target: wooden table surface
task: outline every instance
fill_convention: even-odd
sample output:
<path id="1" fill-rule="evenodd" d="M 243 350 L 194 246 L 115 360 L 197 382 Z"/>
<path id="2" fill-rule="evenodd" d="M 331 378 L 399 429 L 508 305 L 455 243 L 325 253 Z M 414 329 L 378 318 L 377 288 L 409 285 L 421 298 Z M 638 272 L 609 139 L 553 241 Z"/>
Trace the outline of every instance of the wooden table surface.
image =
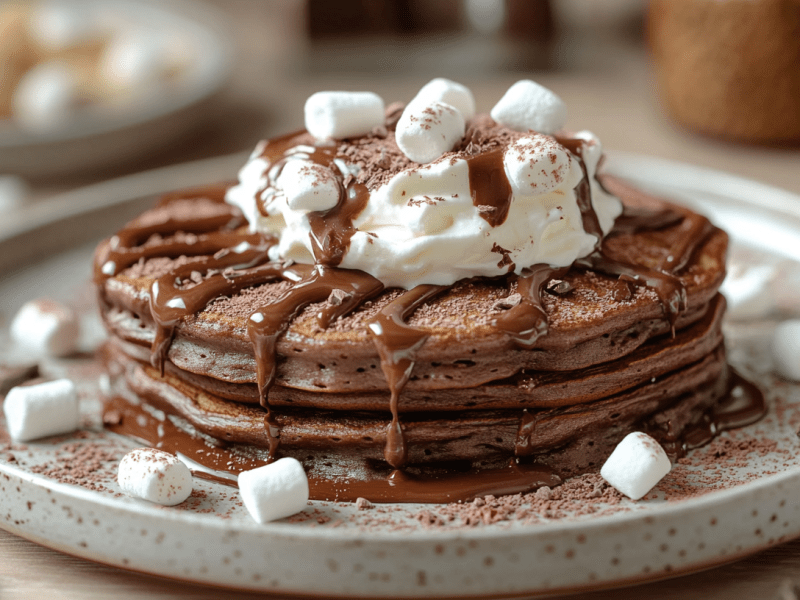
<path id="1" fill-rule="evenodd" d="M 343 54 L 339 63 L 309 46 L 299 32 L 303 21 L 299 2 L 217 1 L 229 16 L 239 54 L 230 82 L 209 113 L 209 117 L 179 144 L 164 148 L 121 169 L 78 175 L 71 180 L 34 182 L 36 199 L 124 173 L 250 148 L 262 137 L 302 126 L 302 103 L 309 94 L 322 89 L 371 89 L 388 99 L 408 100 L 429 79 L 440 74 L 463 82 L 473 89 L 480 109 L 487 111 L 511 83 L 523 77 L 532 77 L 561 94 L 569 108 L 568 127 L 592 129 L 609 149 L 651 155 L 731 172 L 800 194 L 800 150 L 735 145 L 694 135 L 673 124 L 662 110 L 646 51 L 636 41 L 620 36 L 581 36 L 581 32 L 565 34 L 559 43 L 555 70 L 534 73 L 497 68 L 473 55 L 476 42 L 444 39 L 434 44 L 417 44 L 412 51 L 391 56 L 390 66 L 375 73 L 349 66 L 353 54 Z M 56 598 L 255 598 L 263 595 L 232 593 L 130 573 L 54 552 L 0 530 L 0 599 L 19 600 L 49 596 Z M 581 595 L 588 600 L 648 598 L 654 600 L 671 598 L 715 600 L 749 598 L 798 598 L 789 592 L 791 581 L 800 581 L 800 541 L 794 541 L 714 570 L 616 591 L 600 591 Z M 366 40 L 362 52 L 384 59 L 380 42 Z"/>

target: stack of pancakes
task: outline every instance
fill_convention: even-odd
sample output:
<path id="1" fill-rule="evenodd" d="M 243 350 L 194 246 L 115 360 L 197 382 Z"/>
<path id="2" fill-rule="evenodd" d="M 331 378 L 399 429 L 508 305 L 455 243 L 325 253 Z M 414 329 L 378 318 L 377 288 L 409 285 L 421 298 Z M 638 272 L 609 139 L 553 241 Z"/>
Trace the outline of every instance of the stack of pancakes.
<path id="1" fill-rule="evenodd" d="M 526 347 L 496 325 L 520 303 L 521 277 L 463 280 L 421 302 L 404 321 L 419 339 L 407 383 L 397 394 L 396 410 L 405 447 L 402 467 L 409 471 L 427 465 L 467 464 L 476 469 L 511 461 L 545 465 L 563 477 L 599 469 L 617 442 L 632 430 L 653 434 L 674 457 L 685 451 L 685 436 L 698 427 L 730 386 L 720 323 L 726 306 L 718 291 L 725 272 L 727 235 L 698 216 L 605 177 L 602 183 L 622 200 L 628 214 L 653 215 L 653 226 L 625 226 L 623 217 L 602 244 L 602 259 L 584 260 L 542 281 L 540 301 L 547 318 L 546 332 Z M 337 302 L 334 297 L 302 307 L 277 339 L 274 381 L 265 398 L 258 385 L 256 353 L 248 329 L 249 316 L 283 297 L 305 273 L 292 271 L 300 266 L 274 264 L 278 276 L 269 281 L 237 279 L 235 269 L 208 266 L 224 254 L 212 237 L 233 249 L 240 240 L 265 247 L 275 241 L 250 234 L 236 209 L 223 203 L 225 185 L 170 195 L 98 248 L 95 267 L 102 314 L 111 337 L 104 354 L 121 397 L 109 404 L 113 425 L 124 431 L 125 406 L 142 407 L 177 424 L 187 435 L 214 445 L 246 447 L 265 457 L 276 434 L 281 442 L 274 454 L 298 456 L 312 472 L 323 473 L 319 464 L 360 461 L 374 472 L 388 472 L 387 446 L 391 444 L 391 394 L 380 353 L 367 325 L 407 291 L 387 288 L 360 303 L 353 311 L 321 328 L 318 315 Z M 154 316 L 153 283 L 174 281 L 175 290 L 189 291 L 222 273 L 230 285 L 201 306 L 166 324 Z M 673 298 L 637 270 L 670 279 L 680 293 Z M 162 431 L 137 432 L 156 446 Z M 239 270 L 270 263 L 265 254 Z M 656 220 L 671 212 L 679 218 Z"/>

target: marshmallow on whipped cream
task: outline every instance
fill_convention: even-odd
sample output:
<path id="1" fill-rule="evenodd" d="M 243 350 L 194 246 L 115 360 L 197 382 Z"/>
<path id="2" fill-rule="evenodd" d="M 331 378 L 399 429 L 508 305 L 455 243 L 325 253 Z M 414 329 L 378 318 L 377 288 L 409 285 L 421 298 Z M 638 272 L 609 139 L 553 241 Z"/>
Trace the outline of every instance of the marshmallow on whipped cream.
<path id="1" fill-rule="evenodd" d="M 601 233 L 608 233 L 622 209 L 621 202 L 602 188 L 595 177 L 602 152 L 600 141 L 588 130 L 569 135 L 580 157 L 563 146 L 557 138 L 535 131 L 519 131 L 481 116 L 463 115 L 460 110 L 471 111 L 471 93 L 462 85 L 446 80 L 433 80 L 406 108 L 394 133 L 367 132 L 363 123 L 359 134 L 382 146 L 382 156 L 391 154 L 408 165 L 366 182 L 369 196 L 365 206 L 351 219 L 355 231 L 337 267 L 366 271 L 388 287 L 410 288 L 422 284 L 449 285 L 463 278 L 500 276 L 542 263 L 563 268 L 594 251 L 598 240 L 595 234 L 585 230 L 577 190 L 585 176 Z M 333 142 L 314 132 L 315 146 L 298 144 L 273 165 L 263 157 L 264 145 L 259 146 L 239 174 L 239 184 L 229 190 L 226 200 L 242 209 L 252 231 L 276 235 L 280 239 L 275 257 L 313 265 L 315 246 L 309 215 L 323 214 L 334 206 L 332 180 L 338 181 L 340 203 L 347 186 L 365 167 L 344 151 L 358 141 Z M 537 106 L 549 111 L 542 122 L 561 128 L 563 111 L 557 111 L 558 123 L 553 122 L 551 106 L 542 100 L 558 96 L 538 85 L 531 97 L 524 93 L 531 85 L 513 86 L 514 94 L 504 102 L 520 114 L 536 115 Z M 353 121 L 352 107 L 363 101 L 362 92 L 349 99 L 337 92 L 336 103 L 326 103 L 326 133 L 344 131 Z M 484 191 L 476 191 L 471 163 L 477 158 L 495 161 L 485 168 L 491 183 Z M 428 105 L 448 116 L 447 123 L 418 124 Z M 319 147 L 336 154 L 329 164 L 315 165 L 313 157 Z M 470 137 L 470 130 L 493 137 L 477 151 Z M 411 136 L 403 124 L 403 118 L 418 126 Z M 434 129 L 438 139 L 423 135 Z M 318 124 L 308 121 L 309 130 Z M 519 106 L 529 100 L 531 107 Z"/>

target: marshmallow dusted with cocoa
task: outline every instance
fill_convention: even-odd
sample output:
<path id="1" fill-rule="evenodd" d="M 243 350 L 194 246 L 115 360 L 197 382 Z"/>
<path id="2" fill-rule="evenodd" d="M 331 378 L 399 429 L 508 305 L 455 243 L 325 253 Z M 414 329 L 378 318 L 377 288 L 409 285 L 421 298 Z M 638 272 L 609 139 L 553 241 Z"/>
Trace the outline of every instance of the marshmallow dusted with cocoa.
<path id="1" fill-rule="evenodd" d="M 670 461 L 660 444 L 653 437 L 641 432 L 634 432 L 627 435 L 617 446 L 604 464 L 601 470 L 601 476 L 613 487 L 633 500 L 638 500 L 650 491 L 671 469 Z"/>
<path id="2" fill-rule="evenodd" d="M 12 339 L 21 350 L 29 354 L 41 356 L 45 355 L 62 356 L 73 353 L 76 349 L 80 330 L 78 318 L 71 309 L 57 302 L 47 299 L 37 299 L 28 302 L 17 312 L 10 326 L 10 331 Z"/>
<path id="3" fill-rule="evenodd" d="M 443 78 L 435 78 L 425 85 L 420 90 L 414 98 L 409 104 L 417 104 L 426 105 L 435 102 L 441 102 L 452 106 L 461 113 L 465 121 L 472 119 L 475 115 L 476 111 L 476 105 L 474 97 L 471 91 L 465 86 L 456 82 Z"/>
<path id="4" fill-rule="evenodd" d="M 170 453 L 152 448 L 138 448 L 125 455 L 120 462 L 118 472 L 118 482 L 122 491 L 131 496 L 146 500 L 153 503 L 168 506 L 179 504 L 187 499 L 192 491 L 192 478 L 190 469 L 182 462 Z"/>
<path id="5" fill-rule="evenodd" d="M 529 134 L 511 143 L 504 152 L 504 169 L 515 193 L 523 195 L 537 195 L 552 192 L 571 180 L 576 184 L 582 176 L 580 168 L 576 163 L 576 173 L 571 173 L 573 161 L 570 153 L 550 136 L 538 134 Z"/>
<path id="6" fill-rule="evenodd" d="M 800 381 L 800 319 L 792 319 L 780 323 L 775 330 L 771 342 L 771 351 L 776 371 L 784 378 L 795 381 Z"/>
<path id="7" fill-rule="evenodd" d="M 567 111 L 565 103 L 552 91 L 531 80 L 520 80 L 510 87 L 506 93 L 491 110 L 490 115 L 497 123 L 518 131 L 527 131 L 532 130 L 539 133 L 552 134 L 562 129 L 566 123 Z"/>
<path id="8" fill-rule="evenodd" d="M 305 104 L 305 127 L 316 139 L 341 139 L 365 135 L 385 122 L 384 103 L 380 96 L 371 92 L 322 91 L 314 94 L 308 98 Z"/>
<path id="9" fill-rule="evenodd" d="M 303 211 L 323 211 L 333 208 L 338 203 L 340 195 L 340 187 L 331 169 L 309 161 L 299 160 L 289 160 L 283 168 L 277 181 L 278 187 L 282 188 L 289 206 L 292 210 Z"/>
<path id="10" fill-rule="evenodd" d="M 240 473 L 238 481 L 241 498 L 248 511 L 256 522 L 264 523 L 293 515 L 306 507 L 309 497 L 309 488 L 307 476 L 300 462 L 290 457 L 285 457 L 267 465 Z"/>
<path id="11" fill-rule="evenodd" d="M 11 389 L 6 396 L 3 406 L 7 429 L 13 440 L 25 442 L 54 435 L 72 432 L 78 429 L 80 420 L 79 407 L 76 388 L 73 382 L 67 378 L 42 383 L 18 386 Z"/>
<path id="12" fill-rule="evenodd" d="M 411 160 L 418 163 L 428 163 L 434 161 L 446 152 L 450 151 L 463 137 L 465 132 L 465 121 L 460 111 L 448 104 L 437 101 L 427 103 L 411 103 L 406 107 L 397 124 L 395 133 L 397 144 L 401 151 Z"/>

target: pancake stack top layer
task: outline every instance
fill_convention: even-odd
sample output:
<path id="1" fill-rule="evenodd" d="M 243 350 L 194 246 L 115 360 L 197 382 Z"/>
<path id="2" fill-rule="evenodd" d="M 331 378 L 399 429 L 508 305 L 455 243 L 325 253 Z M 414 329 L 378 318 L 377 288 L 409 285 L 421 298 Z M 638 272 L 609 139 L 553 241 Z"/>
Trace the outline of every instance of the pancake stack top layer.
<path id="1" fill-rule="evenodd" d="M 710 385 L 700 413 L 725 392 L 719 321 L 725 303 L 715 295 L 723 277 L 727 237 L 703 217 L 647 196 L 596 173 L 602 154 L 598 140 L 589 133 L 549 136 L 512 129 L 483 114 L 466 119 L 466 130 L 429 164 L 413 163 L 407 114 L 421 114 L 420 131 L 438 133 L 446 119 L 436 112 L 427 125 L 423 100 L 417 98 L 404 110 L 391 105 L 378 123 L 343 140 L 319 140 L 304 131 L 259 144 L 234 189 L 224 186 L 172 194 L 99 247 L 94 261 L 105 321 L 128 357 L 143 360 L 142 345 L 150 347 L 150 380 L 173 381 L 237 406 L 224 437 L 268 447 L 271 455 L 315 436 L 280 432 L 326 414 L 331 423 L 384 423 L 366 446 L 382 445 L 381 458 L 397 469 L 431 455 L 408 449 L 420 414 L 427 423 L 468 421 L 472 411 L 513 410 L 516 433 L 511 445 L 517 456 L 565 445 L 564 436 L 539 446 L 530 438 L 530 419 L 520 408 L 562 411 L 607 400 L 639 388 L 645 374 L 673 375 L 685 368 L 688 381 Z M 210 404 L 208 420 L 196 415 L 193 426 L 222 438 Z M 636 421 L 667 407 L 663 402 L 641 407 Z M 263 415 L 260 437 L 252 432 L 253 415 Z M 475 445 L 460 455 L 474 460 L 480 454 Z M 257 403 L 264 409 L 256 413 L 240 403 Z"/>

